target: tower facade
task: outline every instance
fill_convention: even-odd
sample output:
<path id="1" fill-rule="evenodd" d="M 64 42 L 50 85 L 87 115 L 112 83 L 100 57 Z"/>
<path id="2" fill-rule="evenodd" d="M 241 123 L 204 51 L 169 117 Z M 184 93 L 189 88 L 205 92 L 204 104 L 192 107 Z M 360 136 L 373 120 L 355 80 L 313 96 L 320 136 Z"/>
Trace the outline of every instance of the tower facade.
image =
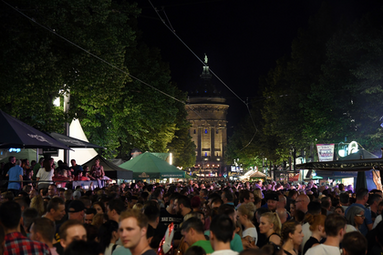
<path id="1" fill-rule="evenodd" d="M 227 113 L 229 106 L 225 103 L 226 99 L 219 96 L 219 92 L 214 87 L 211 82 L 212 77 L 210 73 L 206 55 L 205 56 L 205 63 L 201 76 L 201 82 L 197 87 L 197 89 L 193 91 L 187 101 L 186 109 L 188 113 L 187 119 L 191 124 L 189 131 L 192 138 L 196 146 L 196 162 L 194 170 L 198 170 L 198 175 L 201 177 L 215 177 L 223 173 L 225 168 L 223 160 L 227 144 Z"/>

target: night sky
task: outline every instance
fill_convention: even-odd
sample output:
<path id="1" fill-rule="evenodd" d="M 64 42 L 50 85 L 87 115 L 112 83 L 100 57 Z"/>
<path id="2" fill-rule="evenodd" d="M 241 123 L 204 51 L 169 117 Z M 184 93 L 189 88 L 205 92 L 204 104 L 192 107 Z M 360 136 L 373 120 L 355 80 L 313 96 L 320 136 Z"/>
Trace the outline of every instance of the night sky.
<path id="1" fill-rule="evenodd" d="M 270 69 L 275 67 L 276 60 L 291 53 L 291 43 L 298 34 L 299 29 L 306 29 L 310 16 L 317 13 L 323 2 L 318 0 L 296 0 L 292 1 L 282 0 L 265 1 L 191 0 L 152 0 L 153 5 L 161 10 L 159 13 L 168 26 L 172 26 L 179 37 L 202 59 L 205 52 L 208 56 L 210 69 L 214 71 L 242 100 L 259 98 L 258 84 L 259 76 L 267 74 Z M 162 52 L 163 60 L 169 63 L 173 80 L 183 91 L 190 91 L 200 80 L 199 76 L 202 71 L 202 65 L 192 54 L 160 20 L 148 1 L 139 1 L 139 7 L 143 9 L 139 21 L 139 27 L 143 33 L 143 39 L 148 45 L 160 48 Z M 332 0 L 333 15 L 335 20 L 344 15 L 352 20 L 367 10 L 379 6 L 378 1 Z M 244 104 L 215 79 L 214 84 L 228 100 L 229 106 L 229 127 L 235 126 L 238 121 L 245 116 L 247 112 Z"/>

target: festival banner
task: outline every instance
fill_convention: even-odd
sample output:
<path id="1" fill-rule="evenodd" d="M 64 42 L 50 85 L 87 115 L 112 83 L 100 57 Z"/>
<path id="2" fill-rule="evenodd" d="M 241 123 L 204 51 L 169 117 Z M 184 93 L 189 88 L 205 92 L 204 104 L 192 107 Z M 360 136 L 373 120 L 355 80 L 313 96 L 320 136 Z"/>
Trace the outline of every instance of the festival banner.
<path id="1" fill-rule="evenodd" d="M 333 161 L 334 155 L 334 150 L 335 144 L 317 144 L 317 149 L 319 162 Z"/>

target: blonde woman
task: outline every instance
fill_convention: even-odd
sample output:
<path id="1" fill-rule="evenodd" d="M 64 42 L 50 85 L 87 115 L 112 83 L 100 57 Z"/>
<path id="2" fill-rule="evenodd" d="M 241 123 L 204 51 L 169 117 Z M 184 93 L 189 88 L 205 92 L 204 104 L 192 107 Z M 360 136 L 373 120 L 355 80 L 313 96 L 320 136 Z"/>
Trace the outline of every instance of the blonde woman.
<path id="1" fill-rule="evenodd" d="M 31 208 L 33 208 L 37 210 L 40 216 L 42 216 L 45 212 L 44 201 L 41 195 L 37 195 L 31 199 L 30 209 Z"/>
<path id="2" fill-rule="evenodd" d="M 238 207 L 237 214 L 238 221 L 244 226 L 244 229 L 242 233 L 242 242 L 245 249 L 255 247 L 256 244 L 258 240 L 258 237 L 256 229 L 252 222 L 254 215 L 256 209 L 254 204 L 250 202 L 250 203 L 243 204 Z"/>
<path id="3" fill-rule="evenodd" d="M 271 242 L 277 245 L 281 245 L 281 236 L 280 238 L 281 230 L 281 223 L 277 213 L 268 212 L 263 214 L 262 214 L 260 218 L 260 223 L 259 228 L 261 233 L 265 235 L 267 239 L 267 243 Z"/>

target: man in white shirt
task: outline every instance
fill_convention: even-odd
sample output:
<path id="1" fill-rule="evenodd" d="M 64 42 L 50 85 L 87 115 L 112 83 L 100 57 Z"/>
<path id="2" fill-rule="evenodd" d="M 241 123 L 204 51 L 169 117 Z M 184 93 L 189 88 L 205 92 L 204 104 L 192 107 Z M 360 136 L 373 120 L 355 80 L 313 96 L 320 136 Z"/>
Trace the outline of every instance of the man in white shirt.
<path id="1" fill-rule="evenodd" d="M 211 255 L 238 255 L 238 253 L 230 249 L 230 243 L 233 237 L 234 233 L 234 224 L 230 217 L 226 215 L 219 215 L 214 217 L 211 223 L 210 230 L 210 242 L 212 247 L 214 251 Z"/>
<path id="2" fill-rule="evenodd" d="M 329 254 L 334 255 L 339 255 L 341 254 L 339 246 L 346 232 L 346 219 L 342 216 L 335 214 L 331 214 L 326 217 L 325 223 L 325 231 L 327 235 L 327 239 L 324 243 L 311 248 L 307 251 L 305 255 L 325 255 Z"/>

